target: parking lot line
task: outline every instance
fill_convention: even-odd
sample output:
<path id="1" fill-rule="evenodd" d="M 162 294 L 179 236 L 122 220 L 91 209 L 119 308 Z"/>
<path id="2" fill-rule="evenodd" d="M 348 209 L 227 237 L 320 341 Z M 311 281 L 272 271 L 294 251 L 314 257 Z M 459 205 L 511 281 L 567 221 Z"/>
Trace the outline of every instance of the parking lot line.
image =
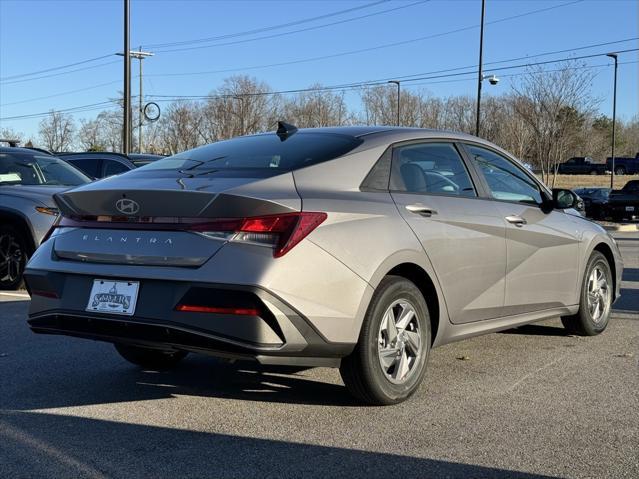
<path id="1" fill-rule="evenodd" d="M 12 292 L 4 292 L 0 291 L 0 296 L 20 297 L 21 298 L 30 299 L 30 295 L 28 293 Z"/>

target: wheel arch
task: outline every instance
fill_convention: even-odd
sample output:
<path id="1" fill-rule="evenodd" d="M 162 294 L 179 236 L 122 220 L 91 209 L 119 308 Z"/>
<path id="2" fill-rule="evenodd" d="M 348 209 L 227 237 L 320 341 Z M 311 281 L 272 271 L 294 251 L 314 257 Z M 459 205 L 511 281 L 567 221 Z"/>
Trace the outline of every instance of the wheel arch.
<path id="1" fill-rule="evenodd" d="M 616 294 L 617 288 L 617 278 L 616 263 L 614 255 L 612 250 L 610 246 L 604 242 L 600 242 L 595 245 L 590 254 L 595 251 L 599 252 L 605 256 L 611 269 L 613 284 L 613 294 Z"/>
<path id="2" fill-rule="evenodd" d="M 32 231 L 25 217 L 18 213 L 10 210 L 0 209 L 0 224 L 7 224 L 16 228 L 24 235 L 27 247 L 27 251 L 28 257 L 32 255 L 36 248 L 36 246 Z"/>

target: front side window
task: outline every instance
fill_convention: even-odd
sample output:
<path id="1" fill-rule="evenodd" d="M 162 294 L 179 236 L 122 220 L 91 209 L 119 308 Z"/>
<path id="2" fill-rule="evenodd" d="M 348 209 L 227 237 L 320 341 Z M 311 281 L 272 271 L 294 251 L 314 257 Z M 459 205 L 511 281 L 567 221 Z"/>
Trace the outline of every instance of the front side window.
<path id="1" fill-rule="evenodd" d="M 455 146 L 449 143 L 424 143 L 405 145 L 394 149 L 391 176 L 391 190 L 413 193 L 436 194 L 443 194 L 457 196 L 475 197 L 476 193 L 467 170 Z"/>
<path id="2" fill-rule="evenodd" d="M 492 197 L 499 200 L 519 202 L 538 205 L 542 203 L 542 197 L 540 188 L 533 179 L 528 176 L 524 171 L 517 167 L 509 160 L 489 150 L 479 147 L 471 145 L 466 145 L 470 154 L 483 174 L 489 187 Z"/>
<path id="3" fill-rule="evenodd" d="M 22 151 L 8 153 L 4 152 L 0 153 L 0 184 L 29 185 L 74 186 L 87 183 L 91 180 L 79 170 L 73 167 L 64 161 L 54 156 Z"/>

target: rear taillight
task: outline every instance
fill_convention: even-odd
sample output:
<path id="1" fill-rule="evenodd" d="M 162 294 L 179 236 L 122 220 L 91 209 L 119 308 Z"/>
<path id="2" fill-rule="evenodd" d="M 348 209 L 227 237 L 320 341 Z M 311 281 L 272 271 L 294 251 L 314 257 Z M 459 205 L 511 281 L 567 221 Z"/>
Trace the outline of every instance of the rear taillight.
<path id="1" fill-rule="evenodd" d="M 300 212 L 274 215 L 246 218 L 235 221 L 229 220 L 223 220 L 204 224 L 194 225 L 190 229 L 212 237 L 220 237 L 226 234 L 228 239 L 235 242 L 240 242 L 266 245 L 274 247 L 274 257 L 281 257 L 289 251 L 309 234 L 327 218 L 326 212 Z"/>
<path id="2" fill-rule="evenodd" d="M 205 306 L 197 305 L 181 304 L 176 307 L 176 311 L 216 314 L 236 315 L 245 316 L 259 316 L 260 312 L 257 308 L 219 307 Z"/>
<path id="3" fill-rule="evenodd" d="M 43 237 L 40 244 L 44 243 L 46 241 L 51 237 L 53 233 L 59 226 L 61 222 L 63 217 L 60 215 L 58 215 L 52 225 L 47 232 Z"/>
<path id="4" fill-rule="evenodd" d="M 271 215 L 255 217 L 217 219 L 208 221 L 202 218 L 141 217 L 137 218 L 105 216 L 98 216 L 75 218 L 59 217 L 45 237 L 44 241 L 50 237 L 55 229 L 59 227 L 78 227 L 120 229 L 135 229 L 171 231 L 189 231 L 196 232 L 208 237 L 237 242 L 271 246 L 274 250 L 274 257 L 281 257 L 289 251 L 300 242 L 327 218 L 327 214 L 323 212 L 296 212 L 277 215 Z"/>

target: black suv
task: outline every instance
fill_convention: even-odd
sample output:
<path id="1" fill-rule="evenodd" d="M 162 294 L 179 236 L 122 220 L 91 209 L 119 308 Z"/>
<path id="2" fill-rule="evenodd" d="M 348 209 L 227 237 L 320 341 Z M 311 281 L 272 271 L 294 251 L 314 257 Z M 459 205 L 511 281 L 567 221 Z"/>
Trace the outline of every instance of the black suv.
<path id="1" fill-rule="evenodd" d="M 61 158 L 75 166 L 91 177 L 98 179 L 120 174 L 144 165 L 163 157 L 162 155 L 146 154 L 129 154 L 128 156 L 123 154 L 110 152 L 85 152 L 81 153 L 57 153 L 57 156 Z"/>

